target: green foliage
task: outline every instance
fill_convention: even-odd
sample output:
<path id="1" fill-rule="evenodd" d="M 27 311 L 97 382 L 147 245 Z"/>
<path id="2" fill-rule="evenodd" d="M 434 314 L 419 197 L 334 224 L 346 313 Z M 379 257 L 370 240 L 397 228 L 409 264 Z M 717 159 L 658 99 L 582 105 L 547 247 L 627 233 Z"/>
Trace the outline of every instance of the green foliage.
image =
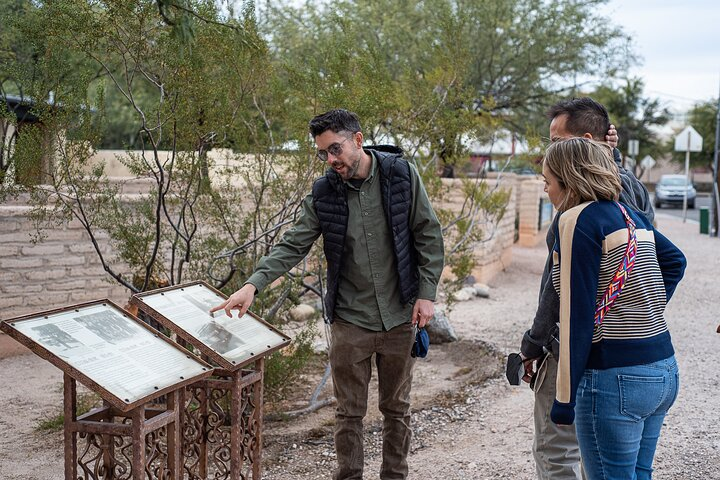
<path id="1" fill-rule="evenodd" d="M 1 83 L 3 90 L 22 93 L 34 100 L 33 110 L 44 126 L 19 137 L 14 157 L 17 179 L 33 188 L 33 218 L 40 229 L 75 218 L 90 235 L 103 266 L 115 281 L 134 291 L 199 279 L 210 280 L 228 293 L 237 288 L 293 220 L 299 203 L 323 167 L 314 160 L 306 123 L 314 115 L 331 108 L 344 107 L 359 113 L 366 138 L 371 142 L 401 145 L 421 172 L 431 197 L 438 202 L 449 194 L 436 175 L 437 169 L 466 162 L 468 140 L 488 138 L 501 124 L 523 129 L 552 95 L 572 84 L 574 75 L 607 70 L 609 53 L 617 63 L 618 55 L 611 47 L 626 38 L 597 13 L 604 1 L 517 0 L 339 1 L 298 7 L 279 2 L 268 8 L 259 24 L 253 1 L 244 1 L 239 11 L 222 11 L 214 0 L 55 0 L 51 2 L 0 0 L 10 27 L 0 34 Z M 506 207 L 509 194 L 478 180 L 462 182 L 464 202 L 460 211 L 441 211 L 449 264 L 459 282 L 473 269 L 473 249 L 492 234 Z M 307 290 L 318 288 L 317 276 L 323 269 L 318 246 L 307 261 L 284 281 L 257 297 L 254 311 L 281 325 L 285 309 Z M 122 160 L 131 173 L 149 182 L 143 194 L 126 194 L 92 158 L 100 147 L 133 148 Z M 267 388 L 279 390 L 310 355 L 312 329 L 296 334 L 291 355 L 275 355 L 268 366 Z M 112 250 L 100 249 L 99 236 L 109 238 Z"/>
<path id="2" fill-rule="evenodd" d="M 271 32 L 271 45 L 283 67 L 289 72 L 289 86 L 297 99 L 310 99 L 303 117 L 341 106 L 356 112 L 363 119 L 365 136 L 369 141 L 401 144 L 414 156 L 423 144 L 432 148 L 426 163 L 417 158 L 422 171 L 437 160 L 452 161 L 462 149 L 460 135 L 477 133 L 490 125 L 492 121 L 473 112 L 474 94 L 466 85 L 468 59 L 464 44 L 456 42 L 459 17 L 441 2 L 420 3 L 387 1 L 378 2 L 342 2 L 317 6 L 313 8 L 297 8 L 281 5 L 271 10 L 266 29 Z"/>
<path id="3" fill-rule="evenodd" d="M 480 243 L 487 240 L 493 236 L 498 223 L 505 215 L 510 195 L 510 191 L 500 188 L 492 187 L 487 183 L 479 179 L 463 179 L 461 182 L 464 201 L 459 211 L 448 209 L 435 209 L 443 226 L 443 233 L 445 244 L 446 265 L 450 266 L 452 277 L 445 281 L 444 288 L 449 293 L 448 304 L 451 305 L 454 301 L 452 294 L 462 287 L 464 281 L 471 273 L 475 266 L 474 251 Z"/>
<path id="4" fill-rule="evenodd" d="M 317 361 L 312 345 L 318 333 L 313 326 L 302 330 L 294 336 L 291 345 L 284 350 L 274 353 L 269 359 L 266 365 L 265 381 L 264 385 L 268 392 L 269 401 L 279 401 L 285 399 L 292 388 L 296 386 L 292 382 L 302 370 L 312 361 Z M 308 325 L 314 325 L 311 321 Z"/>
<path id="5" fill-rule="evenodd" d="M 467 146 L 472 139 L 485 140 L 500 126 L 531 133 L 548 129 L 542 112 L 557 95 L 576 85 L 573 78 L 582 74 L 612 75 L 631 58 L 626 49 L 627 37 L 600 14 L 604 1 L 576 2 L 528 0 L 492 0 L 485 2 L 457 0 L 431 0 L 423 2 L 384 0 L 294 4 L 285 1 L 268 7 L 267 20 L 262 25 L 290 93 L 288 97 L 305 122 L 310 115 L 341 106 L 357 112 L 363 120 L 363 131 L 370 142 L 400 144 L 416 162 L 433 201 L 441 201 L 446 194 L 435 174 L 445 166 L 455 167 L 456 173 L 468 157 Z M 468 201 L 462 212 L 443 212 L 442 220 L 449 252 L 447 262 L 461 276 L 473 269 L 472 250 L 483 237 L 483 224 L 486 238 L 492 235 L 492 223 L 503 215 L 490 213 L 504 197 L 500 194 Z"/>
<path id="6" fill-rule="evenodd" d="M 59 413 L 54 416 L 40 420 L 37 426 L 37 430 L 41 432 L 57 432 L 62 430 L 64 425 L 64 413 Z"/>
<path id="7" fill-rule="evenodd" d="M 311 115 L 333 108 L 343 107 L 357 112 L 363 122 L 363 131 L 368 142 L 400 144 L 418 167 L 431 198 L 438 202 L 447 194 L 436 175 L 438 167 L 445 164 L 458 165 L 466 160 L 465 140 L 488 134 L 498 124 L 493 117 L 477 111 L 476 91 L 468 84 L 469 44 L 458 36 L 465 18 L 457 13 L 448 2 L 400 2 L 387 0 L 378 2 L 341 2 L 297 9 L 283 3 L 270 10 L 266 27 L 276 60 L 287 77 L 288 96 L 301 114 L 303 125 Z M 441 214 L 446 224 L 449 244 L 461 243 L 446 260 L 464 277 L 473 269 L 472 250 L 482 235 L 477 219 L 484 206 L 477 208 L 477 198 L 467 211 Z"/>
<path id="8" fill-rule="evenodd" d="M 523 132 L 534 126 L 545 123 L 541 115 L 558 94 L 568 96 L 580 88 L 576 81 L 577 76 L 601 77 L 613 76 L 618 69 L 622 70 L 632 58 L 627 51 L 628 37 L 602 13 L 605 1 L 599 0 L 578 2 L 531 0 L 495 0 L 484 2 L 456 1 L 460 13 L 467 21 L 460 37 L 470 44 L 470 50 L 473 61 L 470 84 L 478 91 L 478 98 L 493 100 L 486 107 L 483 103 L 483 109 L 504 117 Z"/>
<path id="9" fill-rule="evenodd" d="M 47 433 L 57 432 L 62 430 L 64 426 L 64 412 L 60 412 L 44 418 L 38 421 L 36 428 L 37 431 Z M 101 404 L 99 396 L 93 393 L 88 392 L 86 393 L 78 394 L 76 399 L 77 405 L 77 415 L 79 416 L 88 412 Z"/>
<path id="10" fill-rule="evenodd" d="M 13 156 L 17 180 L 32 188 L 33 209 L 31 215 L 41 235 L 54 226 L 72 219 L 80 222 L 88 233 L 105 270 L 119 283 L 136 292 L 198 279 L 208 280 L 207 265 L 220 252 L 243 247 L 226 267 L 248 273 L 292 218 L 317 165 L 303 151 L 288 155 L 276 147 L 290 139 L 306 135 L 277 128 L 272 122 L 286 111 L 274 75 L 267 47 L 257 33 L 251 8 L 232 19 L 221 18 L 214 2 L 201 0 L 184 3 L 194 19 L 191 42 L 161 18 L 156 4 L 149 0 L 109 0 L 105 1 L 61 0 L 31 5 L 32 15 L 11 18 L 20 40 L 34 39 L 34 58 L 15 67 L 13 78 L 35 102 L 32 112 L 40 118 L 43 127 L 24 127 Z M 123 124 L 122 142 L 139 150 L 125 154 L 122 161 L 132 173 L 146 180 L 147 189 L 141 194 L 123 194 L 123 185 L 108 178 L 103 165 L 93 161 L 97 149 L 117 126 L 116 111 Z M 292 355 L 279 359 L 285 367 L 271 370 L 290 376 L 303 362 L 314 333 L 309 329 L 296 337 Z M 257 300 L 261 313 L 267 313 L 276 324 L 282 324 L 283 306 L 265 310 L 290 294 L 271 289 Z M 223 158 L 208 153 L 218 147 L 232 147 Z M 102 236 L 111 244 L 109 250 L 100 246 Z M 297 296 L 299 283 L 287 282 Z M 240 279 L 234 279 L 226 288 L 236 287 Z M 271 372 L 267 382 L 275 385 Z"/>
<path id="11" fill-rule="evenodd" d="M 632 57 L 627 51 L 628 37 L 602 14 L 604 0 L 578 2 L 530 0 L 430 0 L 422 2 L 389 0 L 371 1 L 306 2 L 302 7 L 292 2 L 274 2 L 268 13 L 266 30 L 272 45 L 283 61 L 315 67 L 319 62 L 326 68 L 320 81 L 311 82 L 309 88 L 316 93 L 328 81 L 342 90 L 348 86 L 337 74 L 338 59 L 355 55 L 358 61 L 373 66 L 373 80 L 379 80 L 379 90 L 373 93 L 374 103 L 385 102 L 382 79 L 403 80 L 396 103 L 409 105 L 428 98 L 411 80 L 429 80 L 430 89 L 437 87 L 436 94 L 443 96 L 442 86 L 451 83 L 459 88 L 445 100 L 456 110 L 491 114 L 523 129 L 541 114 L 556 94 L 576 86 L 575 77 L 585 74 L 599 77 L 610 76 L 623 69 Z M 374 124 L 377 118 L 358 108 L 361 117 Z M 365 105 L 360 97 L 354 95 L 349 99 Z M 440 82 L 430 80 L 441 76 L 446 77 Z M 322 101 L 324 96 L 320 92 L 315 98 Z M 355 73 L 354 69 L 344 69 L 348 73 Z M 351 82 L 364 82 L 354 77 Z"/>
<path id="12" fill-rule="evenodd" d="M 29 41 L 19 27 L 17 19 L 23 18 L 30 22 L 36 10 L 30 0 L 0 0 L 0 23 L 3 27 L 0 31 L 0 98 L 4 99 L 6 94 L 23 95 L 23 84 L 19 82 L 18 71 L 21 66 L 31 71 L 33 65 L 38 61 L 36 57 L 42 43 L 42 36 Z"/>
<path id="13" fill-rule="evenodd" d="M 646 155 L 650 155 L 657 159 L 667 153 L 667 148 L 650 127 L 663 125 L 668 122 L 670 115 L 668 109 L 661 106 L 660 99 L 643 96 L 644 82 L 638 78 L 626 78 L 621 85 L 606 84 L 599 87 L 590 95 L 605 106 L 609 113 L 611 122 L 615 124 L 620 138 L 619 148 L 625 158 L 627 154 L 628 140 L 639 140 L 639 146 L 638 163 Z M 640 165 L 635 165 L 635 173 L 639 179 L 644 171 Z"/>

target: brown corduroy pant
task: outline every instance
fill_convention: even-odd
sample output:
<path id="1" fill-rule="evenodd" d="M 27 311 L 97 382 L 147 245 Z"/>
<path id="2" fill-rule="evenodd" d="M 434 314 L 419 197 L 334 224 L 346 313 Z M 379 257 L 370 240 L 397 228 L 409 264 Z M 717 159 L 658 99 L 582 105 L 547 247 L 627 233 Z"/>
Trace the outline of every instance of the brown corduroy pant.
<path id="1" fill-rule="evenodd" d="M 341 320 L 335 320 L 331 327 L 332 337 L 330 355 L 334 392 L 337 401 L 335 435 L 335 446 L 338 464 L 333 480 L 362 480 L 364 463 L 363 442 L 363 419 L 367 411 L 368 388 L 372 371 L 372 357 L 374 353 L 378 379 L 379 409 L 383 416 L 383 444 L 380 480 L 403 480 L 407 478 L 408 470 L 407 456 L 409 451 L 411 438 L 410 417 L 410 394 L 414 363 L 410 353 L 414 340 L 414 330 L 410 323 L 403 324 L 388 331 L 376 332 L 362 328 Z"/>

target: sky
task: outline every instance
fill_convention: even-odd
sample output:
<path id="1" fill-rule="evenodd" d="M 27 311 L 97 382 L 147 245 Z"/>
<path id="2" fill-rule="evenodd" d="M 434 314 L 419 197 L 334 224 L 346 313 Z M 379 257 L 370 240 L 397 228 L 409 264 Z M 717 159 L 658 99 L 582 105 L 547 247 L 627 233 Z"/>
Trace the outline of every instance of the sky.
<path id="1" fill-rule="evenodd" d="M 645 95 L 652 98 L 658 98 L 678 113 L 685 111 L 697 102 L 718 98 L 720 87 L 720 0 L 610 0 L 604 8 L 604 14 L 609 17 L 627 33 L 633 37 L 633 50 L 640 57 L 640 63 L 630 68 L 630 75 L 642 77 L 645 82 Z"/>

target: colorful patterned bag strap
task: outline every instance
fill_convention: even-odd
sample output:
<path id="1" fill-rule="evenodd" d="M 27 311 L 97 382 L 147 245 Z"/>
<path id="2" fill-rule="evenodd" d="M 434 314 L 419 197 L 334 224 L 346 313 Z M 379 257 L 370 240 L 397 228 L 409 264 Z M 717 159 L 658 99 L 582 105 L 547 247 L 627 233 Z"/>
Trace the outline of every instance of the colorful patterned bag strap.
<path id="1" fill-rule="evenodd" d="M 626 250 L 622 260 L 611 281 L 607 287 L 601 299 L 597 302 L 595 315 L 594 319 L 595 325 L 600 325 L 617 298 L 620 294 L 627 279 L 634 266 L 637 252 L 637 243 L 635 223 L 630 217 L 625 209 L 621 204 L 616 202 L 622 213 L 625 218 L 628 230 L 628 238 Z"/>

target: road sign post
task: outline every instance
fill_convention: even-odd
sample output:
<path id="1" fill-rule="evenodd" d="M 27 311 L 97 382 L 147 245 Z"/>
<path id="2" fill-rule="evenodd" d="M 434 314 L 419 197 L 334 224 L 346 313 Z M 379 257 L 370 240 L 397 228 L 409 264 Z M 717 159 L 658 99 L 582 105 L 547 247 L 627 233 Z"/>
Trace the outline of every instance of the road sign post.
<path id="1" fill-rule="evenodd" d="M 650 177 L 650 170 L 655 166 L 656 162 L 653 157 L 649 156 L 651 155 L 647 155 L 641 160 L 640 164 L 643 169 L 644 172 L 647 172 L 647 176 L 646 181 L 649 181 Z"/>
<path id="2" fill-rule="evenodd" d="M 683 198 L 683 222 L 686 222 L 687 214 L 687 191 L 689 179 L 689 170 L 690 152 L 701 152 L 703 140 L 701 135 L 691 126 L 687 126 L 684 130 L 677 135 L 675 139 L 675 151 L 686 153 L 685 164 L 685 188 Z"/>
<path id="3" fill-rule="evenodd" d="M 635 160 L 639 151 L 639 140 L 628 140 L 627 155 L 625 159 L 625 168 L 629 167 L 633 169 L 634 174 L 634 168 L 637 163 Z"/>
<path id="4" fill-rule="evenodd" d="M 639 141 L 637 140 L 628 140 L 628 155 L 634 157 L 639 153 Z"/>

